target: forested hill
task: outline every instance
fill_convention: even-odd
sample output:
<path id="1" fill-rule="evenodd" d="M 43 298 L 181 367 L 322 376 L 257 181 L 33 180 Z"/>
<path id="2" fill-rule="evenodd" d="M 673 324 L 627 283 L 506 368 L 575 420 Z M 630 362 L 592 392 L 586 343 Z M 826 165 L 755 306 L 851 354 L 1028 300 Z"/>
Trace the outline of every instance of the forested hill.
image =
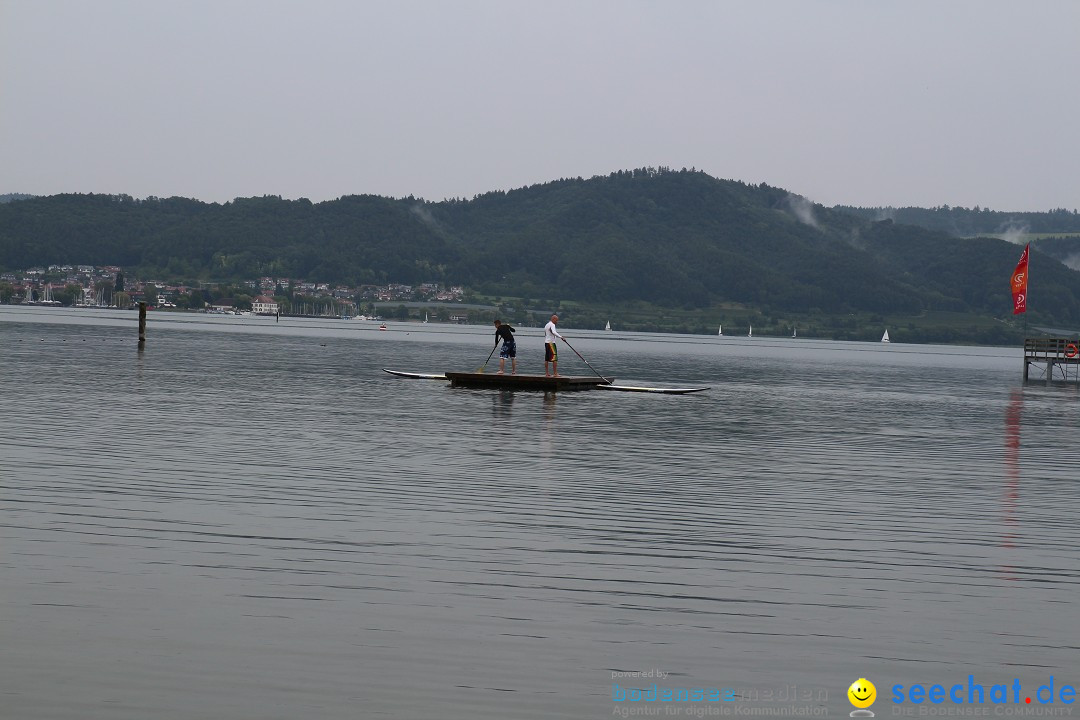
<path id="1" fill-rule="evenodd" d="M 65 195 L 32 198 L 0 204 L 0 264 L 5 270 L 62 263 L 125 266 L 148 278 L 228 280 L 271 276 L 353 284 L 383 282 L 451 282 L 503 297 L 573 300 L 610 306 L 636 302 L 676 308 L 718 308 L 839 316 L 861 312 L 917 316 L 934 310 L 1011 319 L 1008 280 L 1021 249 L 998 238 L 956 239 L 945 233 L 813 205 L 781 188 L 717 179 L 693 170 L 643 169 L 587 179 L 568 179 L 456 201 L 430 202 L 354 195 L 322 203 L 266 197 L 214 204 L 179 198 L 137 200 L 127 196 Z M 1031 315 L 1044 323 L 1068 327 L 1080 326 L 1080 274 L 1037 252 L 1040 306 Z"/>
<path id="2" fill-rule="evenodd" d="M 1025 244 L 1030 242 L 1036 250 L 1060 261 L 1074 269 L 1080 269 L 1080 212 L 1061 208 L 1040 212 L 1015 212 L 997 211 L 978 207 L 970 208 L 944 206 L 932 208 L 902 207 L 873 207 L 869 208 L 837 206 L 835 210 L 869 220 L 889 219 L 902 224 L 913 225 L 945 233 L 955 237 L 998 237 Z"/>
<path id="3" fill-rule="evenodd" d="M 862 207 L 838 206 L 833 209 L 871 220 L 890 219 L 898 223 L 915 225 L 960 237 L 1030 234 L 1047 235 L 1065 235 L 1080 234 L 1080 213 L 1075 209 L 1069 210 L 1060 208 L 1042 212 L 1018 212 L 996 211 L 979 207 L 969 208 L 944 206 L 932 208 L 902 207 Z"/>

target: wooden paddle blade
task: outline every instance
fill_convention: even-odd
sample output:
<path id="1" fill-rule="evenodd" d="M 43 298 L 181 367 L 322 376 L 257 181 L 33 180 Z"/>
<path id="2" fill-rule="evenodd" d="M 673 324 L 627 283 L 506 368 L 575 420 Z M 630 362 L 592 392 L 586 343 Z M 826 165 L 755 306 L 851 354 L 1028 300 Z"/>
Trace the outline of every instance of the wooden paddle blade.
<path id="1" fill-rule="evenodd" d="M 474 371 L 474 374 L 482 374 L 484 371 L 488 363 L 493 355 L 495 350 L 499 346 L 496 344 L 493 348 L 484 364 Z"/>

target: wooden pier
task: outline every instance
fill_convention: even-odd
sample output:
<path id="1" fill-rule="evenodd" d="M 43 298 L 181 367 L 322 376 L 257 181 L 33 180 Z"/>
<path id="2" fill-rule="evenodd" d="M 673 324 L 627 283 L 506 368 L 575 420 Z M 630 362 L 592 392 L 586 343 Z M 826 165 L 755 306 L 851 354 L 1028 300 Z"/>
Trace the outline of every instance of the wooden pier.
<path id="1" fill-rule="evenodd" d="M 1023 381 L 1028 382 L 1037 382 L 1042 381 L 1049 385 L 1055 382 L 1080 383 L 1080 340 L 1064 338 L 1027 338 L 1024 344 L 1024 358 Z M 1043 368 L 1043 376 L 1031 380 L 1030 371 L 1032 365 Z"/>

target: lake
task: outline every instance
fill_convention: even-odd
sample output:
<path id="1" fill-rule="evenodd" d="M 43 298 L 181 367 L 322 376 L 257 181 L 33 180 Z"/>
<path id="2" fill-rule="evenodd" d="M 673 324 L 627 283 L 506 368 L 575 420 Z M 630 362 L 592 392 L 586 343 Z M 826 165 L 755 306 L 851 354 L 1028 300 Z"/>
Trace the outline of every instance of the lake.
<path id="1" fill-rule="evenodd" d="M 1080 685 L 1080 538 L 1080 396 L 1076 387 L 1021 385 L 1022 349 L 834 342 L 808 339 L 581 332 L 565 317 L 561 331 L 596 370 L 628 384 L 709 385 L 708 392 L 681 396 L 606 392 L 546 393 L 451 388 L 444 382 L 393 378 L 381 368 L 426 372 L 478 369 L 493 346 L 493 328 L 411 323 L 284 319 L 151 312 L 146 347 L 138 350 L 135 312 L 0 306 L 0 627 L 0 715 L 9 718 L 172 720 L 278 718 L 587 718 L 639 714 L 848 716 L 848 685 L 862 677 L 877 685 L 877 716 L 950 707 L 891 703 L 895 686 L 970 685 L 1021 684 L 1027 697 L 1048 683 Z M 520 372 L 543 372 L 542 330 L 518 330 Z M 652 702 L 654 687 L 718 689 L 721 700 Z M 562 374 L 593 374 L 566 346 L 559 346 Z M 1024 711 L 1024 698 L 995 710 Z"/>

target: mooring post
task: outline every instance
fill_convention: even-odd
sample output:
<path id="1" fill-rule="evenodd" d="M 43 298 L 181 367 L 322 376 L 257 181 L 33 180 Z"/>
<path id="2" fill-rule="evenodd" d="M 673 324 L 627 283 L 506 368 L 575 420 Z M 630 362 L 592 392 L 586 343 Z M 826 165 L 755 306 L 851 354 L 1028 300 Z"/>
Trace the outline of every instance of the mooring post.
<path id="1" fill-rule="evenodd" d="M 144 344 L 146 339 L 146 323 L 147 303 L 143 301 L 138 302 L 139 308 L 139 339 L 138 341 L 140 345 Z"/>
<path id="2" fill-rule="evenodd" d="M 1052 384 L 1052 379 L 1054 368 L 1054 361 L 1048 358 L 1047 360 L 1046 385 L 1049 386 Z"/>

